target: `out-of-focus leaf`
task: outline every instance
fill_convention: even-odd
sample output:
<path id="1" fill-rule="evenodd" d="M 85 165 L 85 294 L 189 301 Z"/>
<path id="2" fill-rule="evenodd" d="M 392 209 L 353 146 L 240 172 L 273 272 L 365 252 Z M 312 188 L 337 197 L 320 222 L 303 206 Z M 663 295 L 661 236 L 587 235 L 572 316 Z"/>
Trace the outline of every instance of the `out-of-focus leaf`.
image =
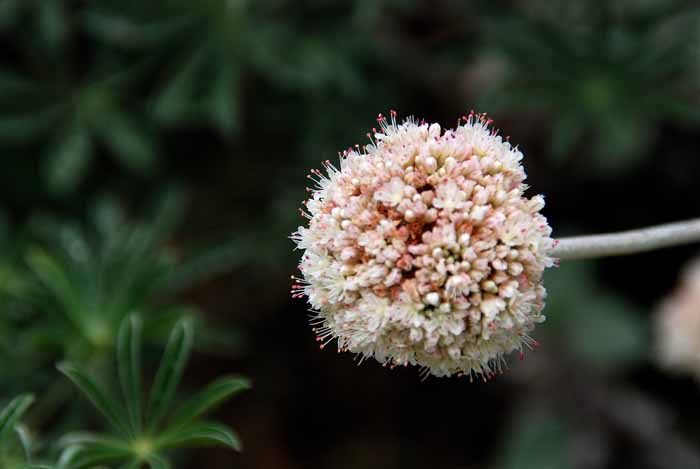
<path id="1" fill-rule="evenodd" d="M 224 60 L 219 71 L 214 79 L 208 101 L 209 112 L 212 118 L 214 125 L 218 127 L 221 132 L 230 132 L 236 128 L 239 120 L 238 113 L 238 92 L 239 84 L 237 71 L 229 61 Z"/>
<path id="2" fill-rule="evenodd" d="M 120 228 L 125 226 L 125 216 L 115 197 L 109 196 L 101 196 L 96 202 L 91 213 L 94 225 L 102 237 L 109 238 L 115 235 Z"/>
<path id="3" fill-rule="evenodd" d="M 43 110 L 27 115 L 0 115 L 0 142 L 11 145 L 31 143 L 36 141 L 48 133 L 56 117 L 55 111 L 51 110 Z"/>
<path id="4" fill-rule="evenodd" d="M 171 464 L 167 460 L 157 455 L 152 455 L 147 458 L 147 462 L 151 469 L 171 469 Z"/>
<path id="5" fill-rule="evenodd" d="M 174 74 L 172 79 L 166 84 L 153 100 L 153 104 L 152 111 L 155 117 L 166 124 L 173 124 L 183 119 L 188 111 L 191 111 L 191 97 L 196 94 L 196 90 L 198 74 L 203 64 L 205 57 L 205 49 L 201 47 L 185 59 L 178 72 Z"/>
<path id="6" fill-rule="evenodd" d="M 31 439 L 27 428 L 21 425 L 15 425 L 15 433 L 20 443 L 25 459 L 29 461 L 31 454 Z"/>
<path id="7" fill-rule="evenodd" d="M 122 1 L 110 9 L 102 2 L 93 10 L 82 11 L 81 17 L 83 26 L 90 35 L 99 41 L 109 46 L 142 50 L 149 47 L 162 47 L 180 33 L 188 29 L 189 17 L 174 18 L 168 17 L 164 14 L 160 14 L 153 20 L 142 18 L 137 14 L 129 15 Z"/>
<path id="8" fill-rule="evenodd" d="M 140 468 L 145 464 L 155 468 L 171 467 L 163 452 L 170 449 L 194 445 L 220 444 L 239 450 L 242 444 L 236 434 L 229 428 L 220 424 L 201 421 L 201 415 L 250 385 L 245 378 L 234 376 L 225 377 L 215 381 L 187 401 L 172 418 L 160 425 L 161 421 L 169 410 L 192 344 L 192 326 L 190 320 L 180 320 L 173 328 L 151 391 L 148 412 L 142 426 L 140 411 L 140 387 L 141 380 L 140 345 L 141 321 L 135 315 L 124 319 L 119 329 L 117 352 L 118 373 L 127 404 L 124 408 L 119 401 L 112 401 L 90 376 L 77 366 L 64 363 L 57 366 L 91 401 L 113 426 L 116 431 L 114 435 L 86 432 L 70 433 L 59 440 L 58 447 L 64 449 L 57 468 L 74 469 L 84 469 L 103 464 L 118 464 L 120 468 Z"/>
<path id="9" fill-rule="evenodd" d="M 79 446 L 69 446 L 63 450 L 60 455 L 56 465 L 56 469 L 70 469 L 72 461 L 75 461 L 81 449 Z"/>
<path id="10" fill-rule="evenodd" d="M 236 376 L 221 378 L 212 383 L 191 398 L 177 410 L 169 421 L 169 428 L 176 428 L 187 425 L 211 410 L 236 394 L 250 388 L 251 385 L 248 379 Z"/>
<path id="11" fill-rule="evenodd" d="M 10 433 L 14 430 L 15 425 L 19 419 L 32 403 L 35 398 L 31 395 L 22 395 L 15 398 L 7 404 L 0 413 L 0 442 Z"/>
<path id="12" fill-rule="evenodd" d="M 167 291 L 179 291 L 192 286 L 204 280 L 215 276 L 240 266 L 250 257 L 250 242 L 243 237 L 216 245 L 209 246 L 187 256 L 177 265 L 173 266 L 165 277 L 161 288 Z"/>
<path id="13" fill-rule="evenodd" d="M 190 426 L 182 427 L 178 430 L 166 433 L 159 442 L 164 447 L 186 446 L 196 444 L 214 444 L 227 446 L 239 452 L 244 450 L 240 439 L 232 429 L 222 424 L 209 422 L 201 422 Z"/>
<path id="14" fill-rule="evenodd" d="M 93 404 L 107 419 L 118 432 L 129 435 L 128 424 L 125 418 L 125 412 L 115 400 L 109 397 L 85 371 L 76 365 L 63 362 L 56 367 L 77 386 Z"/>
<path id="15" fill-rule="evenodd" d="M 185 195 L 181 188 L 174 185 L 166 187 L 157 197 L 153 206 L 150 210 L 150 222 L 148 225 L 149 236 L 148 241 L 152 245 L 149 249 L 156 244 L 165 242 L 168 236 L 171 236 L 177 227 L 182 221 L 185 211 Z"/>
<path id="16" fill-rule="evenodd" d="M 550 141 L 550 150 L 553 157 L 559 162 L 562 162 L 569 158 L 569 153 L 574 149 L 576 144 L 580 141 L 583 131 L 577 119 L 571 116 L 563 116 L 553 124 Z"/>
<path id="17" fill-rule="evenodd" d="M 582 167 L 618 171 L 629 169 L 650 155 L 656 127 L 670 118 L 687 125 L 696 121 L 696 112 L 684 112 L 682 103 L 697 102 L 698 90 L 697 70 L 692 67 L 697 61 L 697 44 L 700 33 L 698 9 L 685 2 L 617 2 L 607 4 L 586 0 L 573 4 L 562 0 L 549 0 L 545 2 L 532 1 L 510 13 L 500 14 L 484 24 L 484 44 L 487 49 L 498 53 L 507 63 L 505 79 L 493 81 L 479 103 L 490 111 L 523 112 L 547 116 L 543 122 L 551 122 L 550 155 L 561 162 L 563 156 L 573 156 L 577 147 L 585 145 L 586 158 L 579 161 Z"/>
<path id="18" fill-rule="evenodd" d="M 43 249 L 37 247 L 29 250 L 26 256 L 26 261 L 32 271 L 48 290 L 64 305 L 66 312 L 77 327 L 83 324 L 84 312 L 81 307 L 77 291 L 63 265 L 54 257 Z"/>
<path id="19" fill-rule="evenodd" d="M 38 5 L 38 12 L 37 16 L 38 24 L 38 30 L 43 37 L 46 46 L 55 53 L 60 52 L 66 42 L 68 34 L 68 28 L 65 7 L 65 2 L 62 0 L 42 0 Z"/>
<path id="20" fill-rule="evenodd" d="M 633 365 L 646 358 L 649 342 L 643 317 L 620 298 L 608 298 L 600 301 L 593 300 L 584 307 L 579 310 L 588 316 L 584 319 L 571 321 L 570 338 L 570 345 L 572 350 L 591 363 L 603 367 Z"/>
<path id="21" fill-rule="evenodd" d="M 34 401 L 34 397 L 28 394 L 24 394 L 12 399 L 0 412 L 0 467 L 11 469 L 26 469 L 41 467 L 30 464 L 30 439 L 27 430 L 18 421 Z"/>
<path id="22" fill-rule="evenodd" d="M 139 459 L 135 459 L 131 461 L 130 461 L 119 467 L 119 469 L 140 469 L 142 465 L 141 461 L 137 460 Z"/>
<path id="23" fill-rule="evenodd" d="M 563 469 L 567 467 L 567 429 L 563 422 L 554 416 L 545 414 L 526 415 L 518 420 L 512 430 L 507 432 L 508 438 L 502 452 L 502 462 L 497 466 L 501 469 Z"/>
<path id="24" fill-rule="evenodd" d="M 56 469 L 72 469 L 91 468 L 105 463 L 114 462 L 130 456 L 130 448 L 121 441 L 101 435 L 93 434 L 71 434 L 63 438 L 62 444 L 65 448 L 60 456 Z"/>
<path id="25" fill-rule="evenodd" d="M 132 431 L 137 434 L 141 431 L 142 424 L 141 353 L 141 319 L 133 315 L 122 322 L 118 338 L 117 353 L 120 381 L 125 398 L 127 411 L 131 422 Z"/>
<path id="26" fill-rule="evenodd" d="M 16 21 L 22 7 L 21 2 L 23 0 L 2 0 L 0 3 L 0 31 L 6 29 Z"/>
<path id="27" fill-rule="evenodd" d="M 3 68 L 0 68 L 0 100 L 5 100 L 9 101 L 18 97 L 23 97 L 27 94 L 33 94 L 37 88 L 37 84 L 30 80 L 18 74 L 15 70 Z"/>
<path id="28" fill-rule="evenodd" d="M 139 173 L 148 173 L 154 169 L 157 161 L 157 150 L 154 142 L 147 132 L 135 122 L 131 121 L 128 115 L 112 112 L 108 116 L 103 116 L 101 124 L 97 128 L 101 138 L 109 147 L 116 158 L 128 168 Z"/>
<path id="29" fill-rule="evenodd" d="M 61 136 L 54 145 L 49 147 L 43 163 L 43 173 L 50 189 L 56 193 L 61 194 L 74 190 L 79 182 L 83 179 L 92 157 L 92 151 L 90 137 L 87 129 L 77 124 L 70 127 Z"/>
<path id="30" fill-rule="evenodd" d="M 595 366 L 603 368 L 613 368 L 634 365 L 647 357 L 648 331 L 643 315 L 632 305 L 628 303 L 614 292 L 606 290 L 597 283 L 588 263 L 580 261 L 566 263 L 557 269 L 546 272 L 545 278 L 548 294 L 546 313 L 551 327 L 556 328 L 562 344 L 580 358 Z"/>
<path id="31" fill-rule="evenodd" d="M 192 326 L 191 321 L 184 319 L 178 322 L 172 332 L 164 353 L 150 394 L 148 418 L 150 428 L 156 426 L 167 412 L 174 396 L 176 388 L 179 383 L 192 346 Z"/>
<path id="32" fill-rule="evenodd" d="M 58 443 L 60 447 L 71 447 L 83 445 L 99 445 L 104 448 L 110 448 L 116 451 L 122 451 L 127 449 L 122 440 L 97 433 L 89 432 L 71 432 L 61 437 Z"/>

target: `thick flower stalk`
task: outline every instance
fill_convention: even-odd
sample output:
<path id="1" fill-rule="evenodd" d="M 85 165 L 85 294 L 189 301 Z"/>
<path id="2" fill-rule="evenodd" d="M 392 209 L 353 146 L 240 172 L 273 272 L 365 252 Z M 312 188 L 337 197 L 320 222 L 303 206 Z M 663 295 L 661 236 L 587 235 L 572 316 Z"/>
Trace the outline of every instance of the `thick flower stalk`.
<path id="1" fill-rule="evenodd" d="M 375 129 L 369 145 L 343 151 L 338 168 L 326 160 L 323 172 L 314 169 L 309 177 L 316 183 L 302 213 L 309 221 L 307 227 L 300 227 L 291 237 L 304 252 L 299 267 L 302 275 L 292 289 L 295 297 L 308 296 L 318 341 L 324 346 L 337 337 L 339 351 L 349 351 L 393 366 L 411 364 L 421 366 L 425 373 L 441 376 L 456 374 L 487 377 L 502 368 L 505 354 L 537 343 L 528 335 L 543 319 L 545 291 L 541 281 L 544 269 L 553 265 L 551 229 L 540 212 L 545 203 L 541 196 L 527 198 L 522 153 L 492 130 L 486 116 L 472 114 L 461 119 L 456 129 L 443 131 L 438 124 L 417 123 L 411 118 L 398 125 L 393 110 L 390 121 L 379 115 L 380 130 Z"/>

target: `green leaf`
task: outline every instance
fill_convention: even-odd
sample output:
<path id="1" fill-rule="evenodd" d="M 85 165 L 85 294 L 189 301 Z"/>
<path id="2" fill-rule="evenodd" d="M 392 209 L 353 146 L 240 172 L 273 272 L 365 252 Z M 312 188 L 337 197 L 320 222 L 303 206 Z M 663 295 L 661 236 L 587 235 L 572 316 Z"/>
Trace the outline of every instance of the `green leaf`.
<path id="1" fill-rule="evenodd" d="M 128 424 L 123 418 L 124 413 L 117 402 L 110 398 L 105 393 L 86 372 L 79 367 L 73 364 L 65 362 L 57 365 L 58 370 L 68 377 L 86 396 L 99 411 L 106 417 L 109 422 L 117 431 L 129 435 Z"/>
<path id="2" fill-rule="evenodd" d="M 5 29 L 14 24 L 21 15 L 20 14 L 22 10 L 21 0 L 4 0 L 0 2 L 0 29 L 4 30 Z"/>
<path id="3" fill-rule="evenodd" d="M 646 148 L 650 148 L 655 132 L 655 128 L 634 115 L 623 115 L 619 112 L 613 113 L 612 112 L 597 120 L 597 138 L 596 143 L 593 147 L 599 156 L 596 162 L 600 168 L 607 173 L 627 169 L 633 166 L 647 156 Z"/>
<path id="4" fill-rule="evenodd" d="M 229 61 L 223 60 L 220 66 L 221 67 L 212 84 L 208 99 L 208 104 L 209 112 L 213 122 L 222 133 L 232 132 L 237 126 L 239 119 L 238 113 L 239 97 L 238 91 L 239 79 L 237 71 Z"/>
<path id="5" fill-rule="evenodd" d="M 186 57 L 179 70 L 170 74 L 171 78 L 169 82 L 161 87 L 162 91 L 159 95 L 154 98 L 152 111 L 156 119 L 166 124 L 174 124 L 184 119 L 192 107 L 191 100 L 196 91 L 197 79 L 204 62 L 205 50 L 204 46 L 199 48 Z"/>
<path id="6" fill-rule="evenodd" d="M 149 465 L 151 469 L 171 469 L 171 464 L 167 460 L 162 457 L 158 455 L 152 455 L 148 457 L 147 456 L 146 460 Z"/>
<path id="7" fill-rule="evenodd" d="M 571 320 L 570 346 L 573 352 L 593 365 L 603 368 L 614 368 L 632 366 L 639 363 L 647 357 L 649 340 L 647 326 L 642 315 L 621 298 L 612 298 L 592 300 L 586 307 L 580 307 L 581 312 L 586 315 L 585 319 Z M 595 336 L 595 340 L 590 339 Z"/>
<path id="8" fill-rule="evenodd" d="M 18 420 L 32 403 L 35 398 L 31 395 L 20 395 L 12 400 L 0 413 L 0 442 L 5 438 L 7 434 L 13 430 Z"/>
<path id="9" fill-rule="evenodd" d="M 150 236 L 147 238 L 147 242 L 156 245 L 165 243 L 182 221 L 184 217 L 185 207 L 185 194 L 177 185 L 170 185 L 163 190 L 156 198 L 154 205 L 149 211 L 149 218 L 150 222 L 147 227 Z"/>
<path id="10" fill-rule="evenodd" d="M 66 13 L 63 0 L 44 0 L 39 3 L 38 18 L 38 29 L 42 36 L 46 45 L 53 53 L 59 53 L 66 40 L 68 33 L 68 28 L 66 20 Z"/>
<path id="11" fill-rule="evenodd" d="M 19 442 L 24 456 L 27 461 L 31 460 L 30 459 L 31 453 L 31 438 L 26 428 L 22 425 L 15 425 L 15 433 Z"/>
<path id="12" fill-rule="evenodd" d="M 97 199 L 91 211 L 91 217 L 94 225 L 101 238 L 101 245 L 106 245 L 117 236 L 118 232 L 123 231 L 126 225 L 125 216 L 116 197 L 107 195 L 100 195 Z"/>
<path id="13" fill-rule="evenodd" d="M 128 450 L 130 447 L 124 440 L 99 433 L 89 432 L 72 432 L 62 436 L 57 444 L 61 447 L 68 447 L 94 445 L 98 445 L 104 448 L 110 448 L 116 451 L 121 451 Z"/>
<path id="14" fill-rule="evenodd" d="M 598 284 L 591 261 L 577 261 L 563 264 L 558 269 L 545 272 L 544 282 L 548 289 L 548 302 L 545 312 L 549 318 L 548 323 L 563 345 L 578 358 L 593 366 L 604 369 L 615 369 L 634 365 L 645 359 L 648 353 L 648 326 L 641 311 L 614 291 L 603 288 Z"/>
<path id="15" fill-rule="evenodd" d="M 77 446 L 69 446 L 62 451 L 59 457 L 58 461 L 56 465 L 56 469 L 67 469 L 71 468 L 72 463 L 76 460 L 81 447 Z"/>
<path id="16" fill-rule="evenodd" d="M 55 110 L 44 110 L 22 115 L 10 115 L 0 116 L 0 142 L 6 145 L 10 144 L 23 144 L 32 143 L 48 133 L 57 116 Z"/>
<path id="17" fill-rule="evenodd" d="M 92 147 L 88 131 L 80 125 L 75 125 L 69 128 L 54 144 L 50 145 L 43 162 L 43 173 L 50 190 L 58 194 L 63 194 L 74 190 L 85 174 L 89 165 L 92 155 Z"/>
<path id="18" fill-rule="evenodd" d="M 520 418 L 513 429 L 507 433 L 508 440 L 502 453 L 502 463 L 497 466 L 501 469 L 526 469 L 530 468 L 545 469 L 560 469 L 566 467 L 566 459 L 567 429 L 561 420 L 554 416 L 535 413 Z"/>
<path id="19" fill-rule="evenodd" d="M 116 158 L 127 168 L 138 173 L 146 174 L 153 170 L 157 161 L 157 153 L 154 141 L 150 137 L 147 131 L 127 115 L 116 112 L 112 112 L 103 118 L 102 122 L 97 128 L 100 134 L 101 140 L 107 144 Z"/>
<path id="20" fill-rule="evenodd" d="M 118 336 L 117 351 L 117 357 L 120 380 L 126 403 L 126 407 L 134 434 L 140 433 L 142 426 L 141 353 L 141 336 L 142 324 L 139 317 L 131 315 L 122 322 Z"/>
<path id="21" fill-rule="evenodd" d="M 565 162 L 582 138 L 584 129 L 584 123 L 580 122 L 575 115 L 561 115 L 553 124 L 553 129 L 551 133 L 549 148 L 552 158 L 559 164 Z"/>
<path id="22" fill-rule="evenodd" d="M 179 409 L 175 413 L 169 422 L 169 428 L 175 428 L 187 425 L 236 394 L 245 390 L 249 389 L 251 385 L 248 379 L 236 376 L 230 376 L 228 377 L 223 377 L 211 383 L 204 389 L 192 397 Z"/>
<path id="23" fill-rule="evenodd" d="M 137 25 L 126 16 L 113 13 L 86 10 L 82 12 L 81 17 L 83 26 L 87 32 L 94 36 L 97 40 L 105 42 L 111 46 L 116 46 L 127 43 L 131 40 L 138 40 L 140 31 Z"/>
<path id="24" fill-rule="evenodd" d="M 110 461 L 115 461 L 130 457 L 132 454 L 132 450 L 128 443 L 120 439 L 101 434 L 88 432 L 76 432 L 67 434 L 60 439 L 58 443 L 59 447 L 65 448 L 62 452 L 56 469 L 67 468 L 73 469 L 100 463 Z"/>
<path id="25" fill-rule="evenodd" d="M 63 451 L 59 459 L 56 469 L 65 469 L 92 468 L 97 465 L 121 460 L 131 457 L 131 452 L 127 447 L 110 444 L 103 444 L 99 442 L 95 442 L 82 445 L 70 446 Z"/>
<path id="26" fill-rule="evenodd" d="M 133 459 L 126 463 L 121 466 L 120 465 L 120 469 L 140 469 L 142 465 L 141 461 L 137 459 Z"/>
<path id="27" fill-rule="evenodd" d="M 211 422 L 203 422 L 188 426 L 172 432 L 168 432 L 160 438 L 159 443 L 162 447 L 167 448 L 182 446 L 195 445 L 204 443 L 220 445 L 226 446 L 240 452 L 244 449 L 241 440 L 233 430 L 225 425 Z"/>
<path id="28" fill-rule="evenodd" d="M 26 261 L 30 268 L 40 281 L 60 302 L 69 318 L 81 331 L 84 327 L 85 319 L 78 295 L 68 273 L 57 259 L 42 249 L 38 248 L 31 248 L 26 255 Z"/>
<path id="29" fill-rule="evenodd" d="M 18 71 L 6 68 L 0 68 L 0 102 L 8 101 L 8 103 L 17 102 L 18 97 L 26 98 L 35 96 L 41 94 L 41 86 L 27 78 L 21 75 Z"/>
<path id="30" fill-rule="evenodd" d="M 180 380 L 192 346 L 193 339 L 192 320 L 182 319 L 175 325 L 169 339 L 153 384 L 149 401 L 149 412 L 148 417 L 150 430 L 154 428 L 166 413 L 171 403 Z"/>
<path id="31" fill-rule="evenodd" d="M 161 284 L 160 288 L 169 292 L 177 292 L 193 286 L 205 280 L 235 269 L 250 259 L 251 247 L 252 243 L 248 240 L 243 238 L 237 238 L 233 240 L 207 246 L 189 254 L 169 271 Z"/>

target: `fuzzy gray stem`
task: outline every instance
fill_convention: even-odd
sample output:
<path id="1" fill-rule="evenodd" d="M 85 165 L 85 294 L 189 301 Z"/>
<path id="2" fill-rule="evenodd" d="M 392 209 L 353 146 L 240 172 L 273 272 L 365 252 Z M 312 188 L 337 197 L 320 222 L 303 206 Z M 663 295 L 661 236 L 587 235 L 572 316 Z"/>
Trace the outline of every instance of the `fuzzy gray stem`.
<path id="1" fill-rule="evenodd" d="M 672 246 L 695 242 L 700 242 L 700 218 L 685 221 L 661 225 L 635 230 L 607 234 L 571 237 L 559 239 L 557 245 L 548 253 L 553 257 L 565 260 L 602 257 L 631 254 Z"/>

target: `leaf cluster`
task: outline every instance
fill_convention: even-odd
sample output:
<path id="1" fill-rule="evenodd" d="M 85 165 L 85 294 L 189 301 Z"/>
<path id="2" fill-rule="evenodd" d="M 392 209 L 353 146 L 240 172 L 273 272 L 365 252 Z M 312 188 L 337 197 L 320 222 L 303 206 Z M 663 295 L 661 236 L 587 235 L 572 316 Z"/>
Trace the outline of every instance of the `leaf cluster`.
<path id="1" fill-rule="evenodd" d="M 167 164 L 169 132 L 180 129 L 211 131 L 226 142 L 235 138 L 243 127 L 244 93 L 260 81 L 280 95 L 303 94 L 312 101 L 336 94 L 351 96 L 366 92 L 369 84 L 363 74 L 364 62 L 373 55 L 373 45 L 356 32 L 378 22 L 383 7 L 411 3 L 398 0 L 339 2 L 339 13 L 312 2 L 300 9 L 296 1 L 205 0 L 201 1 L 171 0 L 144 2 L 133 0 L 98 0 L 87 2 L 64 0 L 5 0 L 0 7 L 0 29 L 14 40 L 7 46 L 13 59 L 0 64 L 0 143 L 19 155 L 29 152 L 39 155 L 42 177 L 51 194 L 64 196 L 75 192 L 88 178 L 97 158 L 107 158 L 133 175 L 153 179 Z M 306 17 L 321 13 L 332 19 L 322 28 Z"/>
<path id="2" fill-rule="evenodd" d="M 12 400 L 0 413 L 0 464 L 7 469 L 77 469 L 116 464 L 124 468 L 140 468 L 145 464 L 154 469 L 171 468 L 167 453 L 172 450 L 203 445 L 222 445 L 241 452 L 242 445 L 236 433 L 224 424 L 203 419 L 205 415 L 227 400 L 250 387 L 250 382 L 241 376 L 227 376 L 219 378 L 175 407 L 176 391 L 191 351 L 193 340 L 193 323 L 185 318 L 176 324 L 171 333 L 149 393 L 144 395 L 142 352 L 142 319 L 133 314 L 125 319 L 119 329 L 117 349 L 117 369 L 122 398 L 118 399 L 105 389 L 94 376 L 81 365 L 69 362 L 60 363 L 57 368 L 73 383 L 101 414 L 113 433 L 100 433 L 84 431 L 64 434 L 54 445 L 62 449 L 55 465 L 34 465 L 29 463 L 33 455 L 32 441 L 28 430 L 17 422 L 34 400 L 31 395 L 22 395 Z"/>
<path id="3" fill-rule="evenodd" d="M 106 197 L 100 200 L 91 211 L 86 223 L 57 220 L 48 216 L 36 216 L 29 222 L 25 233 L 13 235 L 10 229 L 6 230 L 0 256 L 0 304 L 4 312 L 0 322 L 0 363 L 3 369 L 1 391 L 5 396 L 28 390 L 50 389 L 38 396 L 37 413 L 48 419 L 67 401 L 77 410 L 68 387 L 54 378 L 53 363 L 62 360 L 86 364 L 102 376 L 117 343 L 120 324 L 133 313 L 143 317 L 143 338 L 150 346 L 163 344 L 167 339 L 170 328 L 182 317 L 195 322 L 203 338 L 197 348 L 204 353 L 232 356 L 241 350 L 243 338 L 239 330 L 209 324 L 197 307 L 178 299 L 178 295 L 204 279 L 238 266 L 245 258 L 246 251 L 237 240 L 194 248 L 176 248 L 171 242 L 181 222 L 184 209 L 183 193 L 174 189 L 165 192 L 140 220 L 131 220 L 113 199 Z"/>
<path id="4" fill-rule="evenodd" d="M 222 424 L 203 420 L 203 415 L 234 395 L 250 387 L 248 380 L 237 376 L 227 376 L 213 382 L 172 411 L 173 400 L 192 346 L 192 324 L 186 320 L 179 321 L 172 331 L 149 394 L 143 395 L 141 352 L 141 320 L 134 315 L 124 321 L 120 329 L 117 351 L 118 372 L 123 401 L 114 400 L 79 364 L 61 363 L 58 369 L 72 381 L 101 413 L 113 430 L 112 434 L 80 433 L 66 435 L 61 442 L 65 447 L 58 468 L 63 469 L 89 467 L 100 464 L 118 462 L 127 468 L 138 468 L 145 463 L 154 469 L 171 467 L 164 453 L 169 449 L 206 444 L 219 444 L 240 451 L 243 446 L 233 430 Z"/>
<path id="5" fill-rule="evenodd" d="M 574 4 L 558 0 L 553 2 L 534 2 L 526 4 L 528 9 L 493 18 L 485 27 L 484 56 L 498 64 L 480 104 L 491 111 L 528 111 L 542 116 L 542 123 L 550 136 L 549 155 L 558 162 L 570 158 L 585 143 L 586 165 L 594 164 L 598 169 L 619 170 L 633 166 L 650 153 L 659 124 L 671 122 L 686 126 L 698 126 L 700 115 L 697 110 L 698 74 L 700 10 L 693 2 L 678 1 L 656 2 L 601 2 L 586 0 Z"/>

